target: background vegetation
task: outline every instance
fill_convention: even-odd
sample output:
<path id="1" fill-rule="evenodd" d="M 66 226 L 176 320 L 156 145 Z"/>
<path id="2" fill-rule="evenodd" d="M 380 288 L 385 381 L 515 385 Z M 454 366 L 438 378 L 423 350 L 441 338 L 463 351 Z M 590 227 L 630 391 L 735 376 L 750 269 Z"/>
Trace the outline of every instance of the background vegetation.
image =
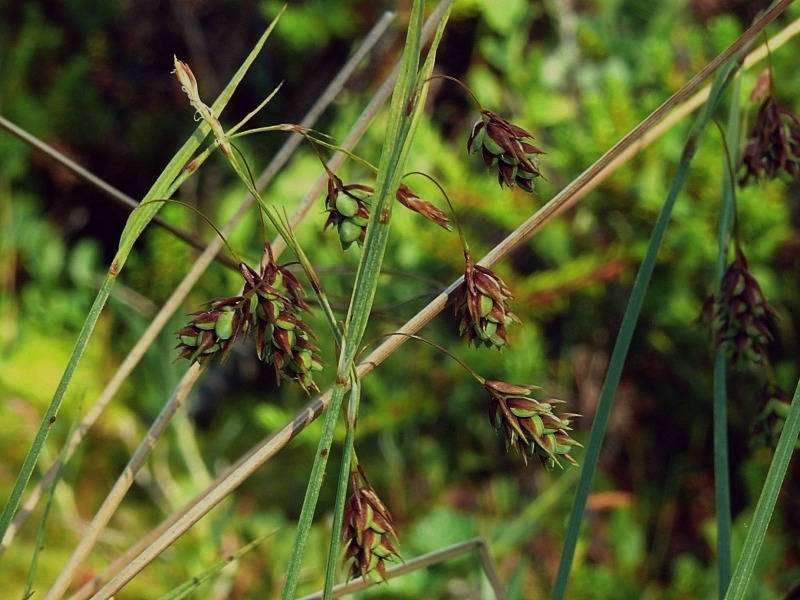
<path id="1" fill-rule="evenodd" d="M 545 153 L 537 196 L 501 190 L 478 161 L 465 158 L 466 136 L 477 116 L 468 98 L 451 83 L 435 81 L 409 166 L 436 175 L 455 202 L 476 257 L 492 247 L 735 39 L 764 3 L 636 0 L 570 2 L 459 0 L 441 47 L 437 70 L 467 81 L 484 105 L 530 130 Z M 569 598 L 705 598 L 714 595 L 714 494 L 711 452 L 711 354 L 706 333 L 694 322 L 713 285 L 722 151 L 718 135 L 706 136 L 676 208 L 618 392 L 572 577 Z M 89 12 L 82 2 L 3 3 L 0 15 L 0 114 L 35 134 L 134 197 L 141 197 L 193 127 L 191 110 L 170 73 L 173 53 L 191 64 L 206 98 L 213 98 L 282 4 L 275 2 L 97 2 Z M 506 450 L 487 422 L 485 395 L 452 360 L 418 344 L 408 344 L 365 380 L 358 453 L 399 526 L 402 556 L 410 558 L 477 535 L 485 536 L 511 597 L 541 598 L 552 586 L 578 469 L 549 473 Z M 584 442 L 632 280 L 680 156 L 687 124 L 681 123 L 497 268 L 516 296 L 515 311 L 525 325 L 510 331 L 512 351 L 501 354 L 470 349 L 457 338 L 457 321 L 449 309 L 422 332 L 491 378 L 536 384 L 580 414 L 575 437 Z M 116 245 L 127 214 L 91 187 L 4 133 L 0 137 L 0 418 L 0 498 L 8 494 Z M 84 569 L 87 579 L 188 499 L 219 470 L 293 415 L 305 398 L 290 384 L 276 389 L 271 370 L 237 357 L 206 372 L 186 414 L 180 414 Z M 128 597 L 156 598 L 243 544 L 272 530 L 276 532 L 202 593 L 217 598 L 272 597 L 280 587 L 319 431 L 315 424 L 127 587 Z M 398 9 L 397 25 L 316 128 L 341 138 L 396 59 L 409 3 L 294 1 L 223 117 L 230 125 L 246 114 L 281 80 L 286 84 L 266 111 L 264 124 L 297 121 L 385 7 Z M 179 314 L 147 355 L 73 460 L 57 490 L 35 587 L 49 585 L 139 440 L 186 368 L 173 361 L 174 332 L 186 319 Z M 191 264 L 196 251 L 154 226 L 137 246 L 105 311 L 48 443 L 45 466 L 56 456 L 73 420 L 91 402 Z M 777 181 L 750 187 L 739 194 L 741 232 L 751 268 L 780 317 L 772 358 L 779 384 L 790 390 L 798 377 L 800 214 L 797 185 Z M 395 329 L 461 273 L 463 261 L 457 238 L 410 214 L 396 213 L 372 334 Z M 734 542 L 741 542 L 772 453 L 749 442 L 762 375 L 744 368 L 730 374 L 730 430 Z M 779 598 L 800 580 L 800 477 L 794 460 L 750 589 L 753 598 Z M 374 593 L 382 597 L 479 598 L 485 586 L 473 555 L 397 579 Z M 321 233 L 323 201 L 298 233 L 336 306 L 344 310 L 358 259 L 354 248 L 342 254 L 334 233 Z M 243 191 L 217 158 L 191 180 L 181 197 L 221 224 L 237 209 Z M 302 148 L 265 196 L 278 204 L 295 205 L 321 170 L 315 157 Z M 11 597 L 22 596 L 41 514 L 37 512 L 3 561 Z M 797 112 L 796 42 L 773 56 L 779 100 Z M 213 264 L 183 311 L 195 311 L 208 298 L 238 292 L 235 273 Z M 302 592 L 319 589 L 330 522 L 323 514 L 312 535 Z M 229 238 L 235 249 L 253 258 L 261 251 L 260 226 L 254 212 Z M 283 140 L 281 133 L 243 140 L 248 160 L 262 169 Z M 168 206 L 161 215 L 209 240 L 213 233 L 193 213 Z M 378 121 L 357 150 L 376 159 L 384 132 Z M 323 488 L 320 512 L 331 511 L 334 484 Z M 761 67 L 743 75 L 744 94 L 751 91 Z M 355 163 L 343 170 L 352 180 L 368 175 Z M 414 188 L 426 198 L 438 197 L 420 178 Z M 320 337 L 327 361 L 335 364 L 331 340 Z M 793 6 L 783 21 L 800 16 Z"/>

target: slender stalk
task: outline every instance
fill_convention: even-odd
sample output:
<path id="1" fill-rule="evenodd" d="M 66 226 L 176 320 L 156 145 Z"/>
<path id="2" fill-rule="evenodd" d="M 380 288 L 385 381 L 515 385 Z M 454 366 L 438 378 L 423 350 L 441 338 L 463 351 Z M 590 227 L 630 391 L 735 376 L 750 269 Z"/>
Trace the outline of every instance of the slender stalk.
<path id="1" fill-rule="evenodd" d="M 289 561 L 281 598 L 288 599 L 294 598 L 294 594 L 299 578 L 301 564 L 313 518 L 314 510 L 322 485 L 329 456 L 336 424 L 340 411 L 344 394 L 346 390 L 346 384 L 342 383 L 334 386 L 332 398 L 324 419 L 323 428 L 305 494 L 303 507 L 298 523 L 297 532 Z"/>
<path id="2" fill-rule="evenodd" d="M 61 478 L 63 470 L 63 460 L 57 462 L 61 465 L 57 471 L 56 476 L 53 480 L 50 486 L 39 531 L 37 535 L 36 543 L 29 571 L 28 581 L 23 595 L 23 599 L 30 598 L 33 594 L 32 588 L 38 563 L 38 559 L 40 552 L 44 547 L 44 540 L 47 522 L 52 506 L 56 488 Z M 74 431 L 78 424 L 78 418 L 73 419 L 70 428 L 70 434 Z M 61 456 L 63 459 L 64 450 L 62 447 Z M 77 415 L 81 414 L 79 409 Z"/>
<path id="3" fill-rule="evenodd" d="M 800 434 L 800 381 L 798 381 L 788 416 L 785 422 L 761 493 L 747 533 L 741 555 L 735 567 L 725 600 L 739 600 L 743 599 L 767 530 L 779 493 Z"/>
<path id="4" fill-rule="evenodd" d="M 336 495 L 330 545 L 327 558 L 326 571 L 323 592 L 323 596 L 325 600 L 331 599 L 337 567 L 339 563 L 339 550 L 341 543 L 343 523 L 343 515 L 347 499 L 348 484 L 350 480 L 351 465 L 355 456 L 354 446 L 357 418 L 361 392 L 361 385 L 356 373 L 351 378 L 351 386 L 347 408 L 345 413 L 346 433 L 342 453 L 342 457 Z"/>
<path id="5" fill-rule="evenodd" d="M 412 559 L 401 565 L 387 569 L 386 574 L 387 581 L 406 574 L 444 562 L 477 549 L 479 553 L 482 565 L 492 588 L 496 600 L 505 600 L 505 592 L 496 569 L 489 554 L 486 542 L 483 538 L 474 538 Z M 337 598 L 370 588 L 377 583 L 369 580 L 360 579 L 334 586 L 331 597 Z M 299 598 L 299 600 L 320 600 L 324 597 L 322 591 Z"/>
<path id="6" fill-rule="evenodd" d="M 732 569 L 731 542 L 730 478 L 728 457 L 727 414 L 726 368 L 727 361 L 723 349 L 716 349 L 713 373 L 713 440 L 716 518 L 717 528 L 717 562 L 718 594 L 720 598 L 724 598 L 730 580 Z"/>
<path id="7" fill-rule="evenodd" d="M 159 600 L 178 600 L 187 597 L 196 592 L 199 587 L 222 571 L 227 566 L 254 548 L 266 539 L 274 535 L 275 531 L 270 533 L 263 535 L 238 549 L 199 574 L 194 576 L 189 580 L 159 598 Z"/>
<path id="8" fill-rule="evenodd" d="M 599 399 L 581 474 L 571 510 L 565 541 L 553 594 L 554 599 L 561 600 L 565 597 L 568 581 L 585 509 L 604 436 L 617 388 L 656 260 L 668 226 L 673 208 L 685 180 L 691 160 L 710 120 L 737 68 L 737 55 L 734 54 L 716 76 L 709 99 L 691 127 L 679 167 L 661 211 L 656 222 L 646 254 L 637 274 L 611 358 Z"/>
<path id="9" fill-rule="evenodd" d="M 713 376 L 713 441 L 716 515 L 717 527 L 717 546 L 718 596 L 723 599 L 729 584 L 732 570 L 731 545 L 731 520 L 728 434 L 726 375 L 726 359 L 724 349 L 718 348 L 715 352 Z M 734 181 L 733 166 L 726 142 L 722 171 L 721 192 L 721 205 L 718 242 L 718 252 L 715 273 L 714 297 L 718 298 L 721 282 L 726 266 L 735 212 Z M 741 78 L 737 78 L 732 93 L 732 100 L 728 118 L 726 138 L 734 148 L 738 148 L 740 121 Z"/>

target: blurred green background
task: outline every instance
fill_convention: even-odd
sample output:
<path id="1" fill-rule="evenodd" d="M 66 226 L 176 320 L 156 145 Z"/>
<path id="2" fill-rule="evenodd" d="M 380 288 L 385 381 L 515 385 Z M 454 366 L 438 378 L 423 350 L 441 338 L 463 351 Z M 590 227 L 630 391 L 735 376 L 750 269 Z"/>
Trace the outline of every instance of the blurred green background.
<path id="1" fill-rule="evenodd" d="M 456 85 L 435 80 L 408 169 L 434 174 L 455 204 L 475 257 L 480 257 L 582 171 L 736 38 L 766 2 L 682 0 L 458 0 L 440 50 L 437 72 L 461 78 L 485 106 L 532 132 L 544 154 L 537 194 L 505 190 L 465 148 L 476 109 Z M 711 450 L 711 351 L 696 318 L 713 282 L 723 149 L 717 131 L 710 130 L 697 154 L 660 256 L 617 396 L 573 571 L 569 598 L 708 598 L 715 594 L 714 489 Z M 213 99 L 283 4 L 277 0 L 103 1 L 5 0 L 0 6 L 0 113 L 132 196 L 141 197 L 196 124 L 171 70 L 173 53 L 192 67 L 205 100 Z M 487 395 L 453 360 L 411 341 L 365 380 L 357 449 L 369 477 L 395 518 L 405 559 L 479 535 L 486 538 L 511 598 L 545 598 L 553 582 L 579 469 L 550 472 L 507 451 L 487 420 Z M 503 353 L 465 347 L 450 307 L 422 331 L 488 378 L 540 385 L 542 396 L 564 399 L 568 410 L 583 414 L 573 436 L 585 443 L 608 359 L 634 277 L 681 153 L 687 123 L 680 123 L 496 268 L 512 289 L 523 325 L 510 330 L 511 348 Z M 65 170 L 2 131 L 0 142 L 0 498 L 6 499 L 120 236 L 128 213 Z M 288 384 L 276 388 L 272 373 L 245 354 L 209 369 L 79 576 L 86 580 L 196 493 L 215 474 L 288 419 L 306 401 L 301 391 Z M 293 1 L 222 119 L 230 127 L 284 81 L 283 89 L 256 120 L 257 125 L 297 122 L 385 9 L 398 10 L 394 26 L 316 127 L 341 140 L 398 57 L 410 2 Z M 319 432 L 315 423 L 125 589 L 122 598 L 157 598 L 246 542 L 275 529 L 276 533 L 199 592 L 198 598 L 271 598 L 279 591 Z M 207 299 L 238 293 L 237 273 L 213 264 L 67 467 L 54 501 L 35 588 L 40 594 L 53 580 L 131 453 L 187 366 L 173 361 L 174 332 Z M 87 410 L 157 310 L 188 270 L 197 252 L 152 225 L 134 250 L 93 338 L 48 443 L 44 467 L 57 455 L 72 422 Z M 739 191 L 742 240 L 752 269 L 780 317 L 772 358 L 778 382 L 791 392 L 798 377 L 800 214 L 798 185 L 776 180 Z M 458 239 L 408 211 L 397 211 L 369 338 L 399 327 L 464 270 Z M 730 431 L 735 550 L 742 541 L 772 453 L 749 442 L 763 371 L 744 369 L 730 373 Z M 781 598 L 800 578 L 800 472 L 794 460 L 750 588 L 751 598 Z M 393 581 L 364 597 L 401 598 L 489 598 L 477 556 L 471 555 Z M 343 316 L 359 252 L 341 252 L 334 231 L 323 232 L 323 198 L 297 233 Z M 245 192 L 219 157 L 206 163 L 178 195 L 220 225 L 235 212 Z M 321 586 L 338 461 L 335 450 L 306 561 L 301 593 Z M 291 210 L 320 172 L 318 160 L 303 146 L 265 195 Z M 22 594 L 41 516 L 41 506 L 2 561 L 9 599 Z M 778 99 L 798 111 L 797 41 L 773 54 Z M 281 133 L 244 138 L 241 145 L 255 171 L 261 171 L 285 138 Z M 255 261 L 264 243 L 255 211 L 229 237 L 237 251 Z M 169 205 L 159 214 L 208 240 L 214 232 L 191 211 Z M 384 127 L 380 116 L 356 151 L 377 164 Z M 370 174 L 354 162 L 339 173 L 347 182 L 370 183 Z M 434 186 L 417 177 L 408 181 L 422 197 L 442 205 Z M 322 319 L 314 321 L 327 363 L 336 360 Z M 745 101 L 765 63 L 742 75 Z M 800 16 L 795 6 L 770 31 Z M 318 380 L 330 384 L 330 368 Z"/>

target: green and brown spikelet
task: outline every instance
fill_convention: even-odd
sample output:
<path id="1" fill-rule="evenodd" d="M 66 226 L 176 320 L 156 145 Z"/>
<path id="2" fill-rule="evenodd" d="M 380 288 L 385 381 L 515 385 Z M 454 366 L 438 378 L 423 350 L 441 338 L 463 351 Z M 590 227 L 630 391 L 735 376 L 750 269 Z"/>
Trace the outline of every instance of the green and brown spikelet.
<path id="1" fill-rule="evenodd" d="M 574 446 L 582 446 L 577 442 L 569 436 L 571 420 L 580 415 L 569 413 L 553 414 L 553 405 L 562 402 L 557 400 L 539 401 L 529 396 L 536 386 L 510 384 L 498 381 L 485 380 L 483 384 L 492 397 L 489 409 L 489 421 L 496 431 L 503 431 L 507 447 L 518 449 L 526 462 L 528 457 L 538 456 L 545 468 L 551 471 L 556 465 L 561 466 L 559 459 L 563 459 L 573 465 L 578 464 L 569 454 Z"/>
<path id="2" fill-rule="evenodd" d="M 282 377 L 293 379 L 305 390 L 319 391 L 313 379 L 313 372 L 322 370 L 324 363 L 318 356 L 318 348 L 310 341 L 315 338 L 313 331 L 302 320 L 302 312 L 311 313 L 302 285 L 286 266 L 276 265 L 268 248 L 268 260 L 259 273 L 243 263 L 240 267 L 245 280 L 243 294 L 248 300 L 248 311 L 255 334 L 256 349 L 259 359 L 273 366 L 279 384 Z"/>
<path id="3" fill-rule="evenodd" d="M 473 263 L 468 252 L 465 252 L 466 264 L 464 282 L 457 291 L 454 301 L 456 315 L 461 316 L 460 335 L 467 335 L 468 343 L 478 346 L 483 345 L 500 349 L 507 345 L 506 326 L 511 323 L 518 323 L 519 319 L 509 310 L 508 304 L 513 298 L 510 291 L 499 276 L 489 269 Z"/>
<path id="4" fill-rule="evenodd" d="M 407 186 L 401 183 L 396 194 L 396 199 L 404 206 L 410 210 L 423 216 L 448 231 L 452 231 L 452 225 L 446 214 L 431 203 L 420 198 Z"/>
<path id="5" fill-rule="evenodd" d="M 351 473 L 351 482 L 353 494 L 348 501 L 344 511 L 342 536 L 345 554 L 345 562 L 348 569 L 348 578 L 361 577 L 365 579 L 378 576 L 385 581 L 386 562 L 396 562 L 400 560 L 395 544 L 399 541 L 390 513 L 369 483 L 362 468 L 359 464 Z"/>
<path id="6" fill-rule="evenodd" d="M 251 330 L 255 330 L 256 348 L 259 359 L 274 366 L 279 385 L 282 377 L 293 379 L 306 391 L 319 389 L 313 381 L 313 372 L 321 370 L 324 364 L 318 356 L 318 349 L 311 341 L 315 337 L 312 330 L 302 321 L 302 312 L 311 312 L 302 286 L 286 266 L 278 266 L 273 260 L 271 249 L 267 246 L 267 264 L 258 272 L 242 262 L 238 267 L 245 281 L 241 295 L 230 298 L 213 300 L 209 310 L 194 313 L 194 317 L 187 326 L 177 332 L 179 356 L 204 365 L 218 355 L 226 358 L 232 344 L 240 335 L 247 336 Z"/>
<path id="7" fill-rule="evenodd" d="M 489 110 L 481 110 L 481 119 L 474 124 L 467 143 L 468 152 L 472 153 L 480 150 L 487 169 L 497 167 L 499 186 L 513 187 L 516 183 L 521 189 L 532 193 L 534 189 L 534 179 L 541 176 L 538 164 L 538 156 L 544 152 L 525 140 L 532 140 L 533 136 L 528 131 L 508 122 Z"/>
<path id="8" fill-rule="evenodd" d="M 730 357 L 732 363 L 737 364 L 743 359 L 756 363 L 762 363 L 767 357 L 767 346 L 773 339 L 769 326 L 770 315 L 775 317 L 775 311 L 768 303 L 757 281 L 749 271 L 745 257 L 741 250 L 737 247 L 735 259 L 728 267 L 722 278 L 719 296 L 706 301 L 703 318 L 710 326 L 711 339 L 716 347 L 723 348 Z"/>
<path id="9" fill-rule="evenodd" d="M 242 296 L 211 300 L 209 310 L 192 313 L 193 317 L 187 326 L 181 329 L 176 334 L 180 343 L 175 347 L 179 350 L 179 358 L 186 358 L 191 362 L 197 362 L 203 366 L 210 362 L 215 356 L 220 356 L 223 361 L 227 358 L 233 343 L 241 333 L 246 335 L 249 324 L 244 308 L 245 302 Z"/>
<path id="10" fill-rule="evenodd" d="M 329 172 L 328 181 L 328 191 L 326 197 L 326 208 L 329 214 L 324 227 L 334 226 L 338 233 L 342 249 L 346 250 L 354 241 L 361 245 L 365 239 L 367 226 L 370 214 L 369 204 L 374 191 L 372 187 L 360 184 L 354 184 L 344 185 L 341 179 Z"/>
<path id="11" fill-rule="evenodd" d="M 341 179 L 329 173 L 328 182 L 328 191 L 326 197 L 326 208 L 329 216 L 323 228 L 335 227 L 338 233 L 342 249 L 346 250 L 354 242 L 362 245 L 366 235 L 366 230 L 370 215 L 370 202 L 374 191 L 373 187 L 362 184 L 354 184 L 344 185 Z M 446 214 L 432 204 L 420 198 L 406 184 L 400 184 L 395 198 L 408 209 L 425 217 L 448 231 L 453 228 Z"/>
<path id="12" fill-rule="evenodd" d="M 739 185 L 745 185 L 751 177 L 758 178 L 775 178 L 780 171 L 784 171 L 794 179 L 800 181 L 800 120 L 790 111 L 780 106 L 773 95 L 769 94 L 761 105 L 757 116 L 756 123 L 744 148 L 740 164 L 744 171 L 739 181 Z"/>
<path id="13" fill-rule="evenodd" d="M 772 449 L 776 447 L 790 410 L 792 399 L 788 393 L 774 383 L 766 383 L 759 394 L 758 411 L 752 429 L 752 440 Z M 800 450 L 800 438 L 795 443 L 795 448 Z"/>

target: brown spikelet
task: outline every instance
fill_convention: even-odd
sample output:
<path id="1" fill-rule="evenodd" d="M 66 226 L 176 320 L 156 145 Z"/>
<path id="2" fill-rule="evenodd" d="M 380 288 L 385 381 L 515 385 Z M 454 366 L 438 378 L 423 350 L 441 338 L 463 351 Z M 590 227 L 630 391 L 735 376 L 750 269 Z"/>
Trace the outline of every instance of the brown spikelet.
<path id="1" fill-rule="evenodd" d="M 369 483 L 363 470 L 360 465 L 350 473 L 353 493 L 345 506 L 342 535 L 349 578 L 361 577 L 365 579 L 377 576 L 385 581 L 386 563 L 400 560 L 396 547 L 397 535 L 390 513 Z"/>
<path id="2" fill-rule="evenodd" d="M 538 164 L 538 155 L 543 154 L 541 150 L 529 142 L 533 137 L 528 131 L 508 122 L 489 110 L 481 110 L 481 119 L 474 124 L 467 143 L 468 152 L 480 152 L 487 169 L 498 167 L 498 181 L 501 186 L 513 187 L 515 184 L 527 192 L 534 192 L 534 179 L 541 176 Z"/>
<path id="3" fill-rule="evenodd" d="M 519 450 L 526 462 L 528 457 L 538 456 L 546 469 L 550 470 L 560 463 L 561 458 L 573 465 L 578 464 L 569 454 L 572 448 L 581 445 L 569 436 L 571 420 L 580 415 L 569 413 L 553 414 L 553 406 L 562 402 L 556 400 L 538 401 L 530 396 L 535 386 L 509 384 L 499 381 L 484 380 L 484 387 L 491 395 L 489 410 L 489 421 L 496 431 L 503 431 L 507 446 Z"/>

